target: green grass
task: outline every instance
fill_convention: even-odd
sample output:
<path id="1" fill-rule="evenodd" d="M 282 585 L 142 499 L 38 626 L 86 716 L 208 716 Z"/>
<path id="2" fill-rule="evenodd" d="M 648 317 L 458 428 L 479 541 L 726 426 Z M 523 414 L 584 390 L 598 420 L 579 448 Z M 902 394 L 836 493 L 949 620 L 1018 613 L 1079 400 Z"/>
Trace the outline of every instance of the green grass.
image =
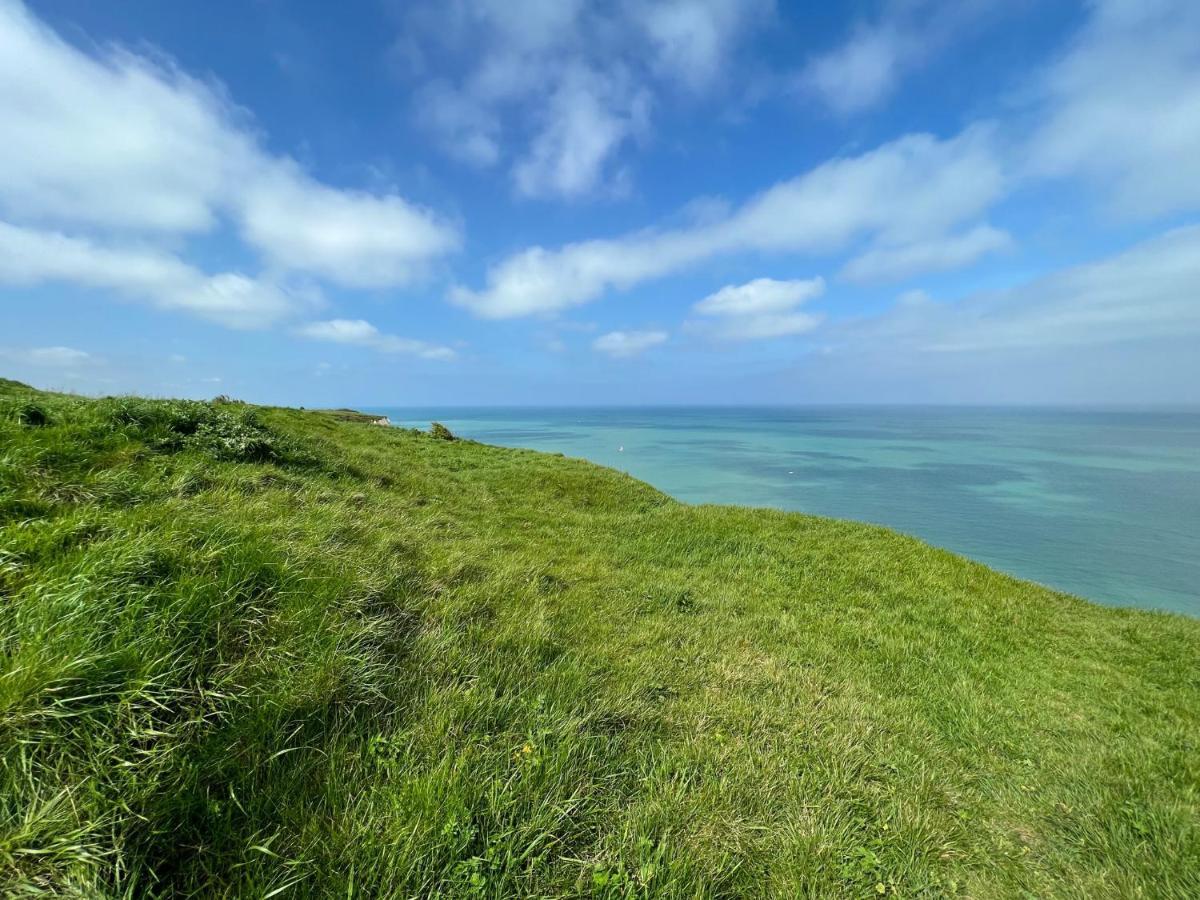
<path id="1" fill-rule="evenodd" d="M 1200 897 L 1200 621 L 1097 606 L 1020 581 L 882 528 L 763 510 L 683 505 L 626 476 L 577 461 L 337 419 L 339 414 L 134 399 L 85 400 L 0 382 L 0 895 L 304 897 Z"/>

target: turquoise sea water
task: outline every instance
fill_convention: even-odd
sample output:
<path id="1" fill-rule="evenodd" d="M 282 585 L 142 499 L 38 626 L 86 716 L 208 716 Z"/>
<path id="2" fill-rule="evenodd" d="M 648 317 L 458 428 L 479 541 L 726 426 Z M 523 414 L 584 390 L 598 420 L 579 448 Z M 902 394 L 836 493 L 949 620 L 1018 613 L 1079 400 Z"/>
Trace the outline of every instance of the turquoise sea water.
<path id="1" fill-rule="evenodd" d="M 623 470 L 686 502 L 768 506 L 885 525 L 977 559 L 1004 571 L 1101 602 L 1167 609 L 1200 616 L 1200 412 L 1161 412 L 855 407 L 851 408 L 419 409 L 377 408 L 397 425 L 427 427 L 432 419 L 446 423 L 455 433 L 489 443 L 563 453 Z"/>

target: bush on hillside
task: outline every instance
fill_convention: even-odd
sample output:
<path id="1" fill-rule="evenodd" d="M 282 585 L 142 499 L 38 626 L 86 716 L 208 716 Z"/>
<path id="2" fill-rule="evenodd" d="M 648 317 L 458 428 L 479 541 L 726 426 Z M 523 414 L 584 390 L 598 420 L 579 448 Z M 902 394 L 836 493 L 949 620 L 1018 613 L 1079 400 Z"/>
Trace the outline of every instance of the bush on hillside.
<path id="1" fill-rule="evenodd" d="M 209 403 L 182 400 L 157 401 L 134 398 L 120 398 L 112 402 L 108 420 L 115 426 L 138 430 L 150 446 L 161 451 L 174 452 L 190 449 L 199 450 L 219 460 L 241 462 L 282 462 L 301 463 L 312 462 L 307 454 L 262 424 L 251 409 L 225 409 Z"/>
<path id="2" fill-rule="evenodd" d="M 235 420 L 231 417 L 221 417 L 210 422 L 203 423 L 192 437 L 189 443 L 218 459 L 230 461 L 261 462 L 279 461 L 282 455 L 275 435 L 255 423 Z"/>
<path id="3" fill-rule="evenodd" d="M 446 426 L 439 422 L 432 422 L 430 432 L 431 436 L 438 439 L 449 441 L 454 441 L 458 439 Z"/>

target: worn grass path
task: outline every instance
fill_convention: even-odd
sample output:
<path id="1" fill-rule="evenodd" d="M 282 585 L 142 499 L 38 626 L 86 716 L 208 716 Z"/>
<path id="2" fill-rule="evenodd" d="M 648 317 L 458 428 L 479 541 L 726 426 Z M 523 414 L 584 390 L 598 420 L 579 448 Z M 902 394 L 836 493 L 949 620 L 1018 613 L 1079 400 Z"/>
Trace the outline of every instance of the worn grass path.
<path id="1" fill-rule="evenodd" d="M 1200 620 L 1094 605 L 1014 579 L 885 529 L 765 510 L 685 506 L 628 477 L 581 462 L 336 419 L 335 414 L 130 399 L 86 400 L 0 383 L 0 895 L 304 897 L 1200 897 Z"/>

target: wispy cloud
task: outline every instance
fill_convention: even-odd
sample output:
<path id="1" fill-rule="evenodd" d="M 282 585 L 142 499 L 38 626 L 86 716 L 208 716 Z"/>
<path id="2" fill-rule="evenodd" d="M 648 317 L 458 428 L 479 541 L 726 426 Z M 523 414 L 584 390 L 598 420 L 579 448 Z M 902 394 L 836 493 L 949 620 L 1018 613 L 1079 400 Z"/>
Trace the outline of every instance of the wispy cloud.
<path id="1" fill-rule="evenodd" d="M 961 39 L 980 29 L 991 18 L 1001 14 L 1015 5 L 997 0 L 887 0 L 878 18 L 858 22 L 844 42 L 810 59 L 798 77 L 799 88 L 841 115 L 857 114 L 878 105 L 896 90 L 904 75 L 928 61 L 954 39 Z"/>
<path id="2" fill-rule="evenodd" d="M 887 312 L 828 324 L 810 340 L 810 352 L 798 360 L 788 382 L 828 400 L 960 402 L 1195 401 L 1200 369 L 1200 304 L 1196 303 L 1195 285 L 1200 283 L 1200 225 L 1169 232 L 1110 257 L 1058 271 L 1004 290 L 969 293 L 953 300 L 936 300 L 919 291 L 905 292 Z"/>
<path id="3" fill-rule="evenodd" d="M 776 184 L 725 216 L 685 229 L 635 232 L 621 237 L 568 244 L 554 251 L 535 246 L 514 254 L 488 270 L 486 287 L 477 291 L 459 286 L 450 291 L 449 300 L 491 319 L 551 312 L 593 301 L 607 292 L 671 274 L 715 256 L 745 251 L 827 253 L 842 248 L 855 238 L 872 237 L 891 245 L 941 237 L 958 224 L 975 218 L 1003 193 L 1004 176 L 989 127 L 974 127 L 946 141 L 925 134 L 909 135 L 857 157 L 835 159 L 793 179 Z"/>
<path id="4" fill-rule="evenodd" d="M 626 358 L 638 355 L 653 347 L 663 344 L 670 338 L 666 331 L 648 330 L 650 331 L 613 331 L 597 337 L 592 344 L 594 350 L 618 358 Z"/>
<path id="5" fill-rule="evenodd" d="M 65 346 L 44 347 L 17 349 L 12 348 L 0 349 L 0 357 L 40 368 L 69 369 L 97 362 L 96 358 L 88 352 Z"/>
<path id="6" fill-rule="evenodd" d="M 589 193 L 599 184 L 607 161 L 627 138 L 644 129 L 650 105 L 649 92 L 630 89 L 611 75 L 605 76 L 581 67 L 572 67 L 562 73 L 557 87 L 546 103 L 542 128 L 523 157 L 516 162 L 512 173 L 518 191 L 529 196 L 559 195 L 569 197 Z"/>
<path id="7" fill-rule="evenodd" d="M 694 96 L 714 90 L 743 36 L 770 16 L 773 0 L 673 0 L 652 4 L 621 2 L 601 5 L 569 0 L 489 0 L 472 4 L 440 1 L 409 4 L 394 56 L 407 75 L 423 82 L 415 93 L 416 119 L 437 138 L 449 156 L 483 167 L 509 160 L 514 188 L 525 197 L 578 197 L 619 186 L 623 168 L 616 164 L 622 149 L 646 132 L 657 99 L 673 90 Z"/>
<path id="8" fill-rule="evenodd" d="M 1200 5 L 1192 0 L 1099 0 L 1093 4 L 1091 20 L 1061 57 L 1034 80 L 1034 96 L 1043 111 L 1041 122 L 1025 154 L 1031 175 L 1087 178 L 1116 214 L 1147 217 L 1200 207 L 1200 38 Z"/>
<path id="9" fill-rule="evenodd" d="M 1013 247 L 1013 238 L 1006 232 L 984 223 L 962 232 L 893 246 L 877 246 L 855 257 L 844 266 L 841 273 L 848 280 L 860 282 L 881 282 L 902 280 L 918 274 L 960 268 L 970 265 L 985 255 Z"/>
<path id="10" fill-rule="evenodd" d="M 800 77 L 802 87 L 816 95 L 837 112 L 847 114 L 858 112 L 876 104 L 894 89 L 901 69 L 912 57 L 917 44 L 911 36 L 893 26 L 862 27 L 844 44 L 810 61 Z"/>
<path id="11" fill-rule="evenodd" d="M 320 301 L 309 291 L 289 291 L 278 285 L 236 273 L 206 274 L 180 260 L 176 255 L 149 247 L 126 244 L 109 245 L 52 231 L 17 227 L 0 221 L 0 285 L 24 285 L 59 281 L 93 289 L 116 292 L 119 296 L 168 310 L 185 311 L 234 328 L 264 327 Z"/>
<path id="12" fill-rule="evenodd" d="M 725 340 L 751 340 L 779 337 L 804 333 L 815 329 L 822 320 L 819 315 L 799 312 L 796 307 L 824 293 L 825 285 L 822 278 L 783 281 L 761 278 L 744 284 L 726 286 L 695 304 L 692 311 L 708 321 L 691 320 L 687 325 L 690 331 Z"/>
<path id="13" fill-rule="evenodd" d="M 455 359 L 456 353 L 452 348 L 423 341 L 382 333 L 372 324 L 364 320 L 335 319 L 307 323 L 297 328 L 297 334 L 309 339 L 367 347 L 381 352 L 411 355 L 426 359 L 441 360 Z"/>
<path id="14" fill-rule="evenodd" d="M 711 87 L 737 43 L 748 31 L 768 19 L 774 8 L 774 0 L 667 0 L 659 3 L 626 3 L 627 13 L 652 46 L 651 58 L 654 69 L 661 75 L 679 82 L 696 92 Z"/>
<path id="15" fill-rule="evenodd" d="M 1200 335 L 1200 303 L 1196 302 L 1196 285 L 1200 283 L 1200 225 L 1174 230 L 1107 259 L 1070 268 L 1011 289 L 970 295 L 956 302 L 942 303 L 910 295 L 885 315 L 848 322 L 835 332 L 852 345 L 871 344 L 889 353 L 970 353 L 1001 350 L 1085 346 Z"/>
<path id="16" fill-rule="evenodd" d="M 950 139 L 911 133 L 856 156 L 836 158 L 764 191 L 733 210 L 685 228 L 639 230 L 618 237 L 574 242 L 555 248 L 532 245 L 492 265 L 481 288 L 453 286 L 448 299 L 486 318 L 502 318 L 551 313 L 596 300 L 607 293 L 684 271 L 718 256 L 746 252 L 827 255 L 862 246 L 841 271 L 845 279 L 867 282 L 903 280 L 925 273 L 963 267 L 1015 244 L 1012 234 L 982 220 L 1002 199 L 1047 177 L 1096 178 L 1102 189 L 1111 187 L 1113 208 L 1136 214 L 1158 214 L 1200 207 L 1200 45 L 1187 38 L 1200 29 L 1200 7 L 1181 0 L 1132 5 L 1121 0 L 1102 0 L 1069 52 L 1044 71 L 1032 73 L 1028 106 L 1008 120 L 973 124 Z M 1144 46 L 1155 46 L 1154 58 L 1136 62 Z M 970 6 L 981 17 L 994 11 L 989 3 Z"/>

